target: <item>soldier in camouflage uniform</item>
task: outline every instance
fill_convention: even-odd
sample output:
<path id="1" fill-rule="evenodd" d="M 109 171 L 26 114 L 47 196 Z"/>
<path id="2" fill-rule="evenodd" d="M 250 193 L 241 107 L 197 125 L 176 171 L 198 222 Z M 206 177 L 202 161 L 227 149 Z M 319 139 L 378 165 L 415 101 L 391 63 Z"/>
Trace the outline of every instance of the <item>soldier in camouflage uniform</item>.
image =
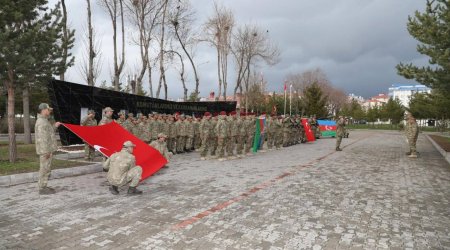
<path id="1" fill-rule="evenodd" d="M 236 137 L 236 152 L 238 157 L 243 157 L 243 152 L 246 139 L 246 128 L 244 122 L 245 124 L 245 117 L 246 117 L 244 113 L 241 113 L 239 117 L 236 119 L 236 123 L 238 128 L 238 133 Z"/>
<path id="2" fill-rule="evenodd" d="M 339 116 L 339 118 L 337 122 L 336 121 L 337 126 L 336 135 L 336 151 L 342 151 L 342 149 L 340 147 L 341 142 L 344 134 L 344 130 L 345 122 L 343 116 Z"/>
<path id="3" fill-rule="evenodd" d="M 168 145 L 168 150 L 174 154 L 176 154 L 176 148 L 177 132 L 174 120 L 174 117 L 171 115 L 169 115 L 167 122 L 169 126 L 168 139 L 167 143 Z"/>
<path id="4" fill-rule="evenodd" d="M 148 126 L 147 121 L 147 117 L 141 113 L 138 114 L 139 122 L 137 125 L 138 134 L 138 138 L 147 143 L 151 142 L 150 141 L 150 134 L 148 130 L 147 131 Z"/>
<path id="5" fill-rule="evenodd" d="M 195 116 L 193 121 L 194 129 L 194 147 L 195 151 L 200 151 L 201 144 L 202 142 L 200 136 L 200 118 L 195 118 Z"/>
<path id="6" fill-rule="evenodd" d="M 253 145 L 254 133 L 256 132 L 252 129 L 253 127 L 253 120 L 251 114 L 247 114 L 244 123 L 246 133 L 245 138 L 246 138 L 245 145 L 245 153 L 248 155 L 252 155 L 252 153 L 250 151 Z"/>
<path id="7" fill-rule="evenodd" d="M 275 134 L 274 132 L 275 139 L 274 143 L 277 150 L 282 148 L 283 142 L 283 127 L 282 120 L 283 120 L 282 116 L 280 116 L 275 119 Z"/>
<path id="8" fill-rule="evenodd" d="M 218 114 L 211 119 L 211 128 L 209 136 L 210 136 L 211 144 L 211 158 L 213 159 L 217 158 L 216 153 L 218 145 L 217 136 L 215 129 L 216 126 L 218 122 Z"/>
<path id="9" fill-rule="evenodd" d="M 41 103 L 39 106 L 39 111 L 35 125 L 35 140 L 36 152 L 39 157 L 40 166 L 39 171 L 38 188 L 39 186 L 39 194 L 51 194 L 56 193 L 54 189 L 47 186 L 48 180 L 51 170 L 51 164 L 53 156 L 53 152 L 57 151 L 57 143 L 55 135 L 56 129 L 60 126 L 60 122 L 57 122 L 52 126 L 48 119 L 52 110 L 52 108 L 46 103 Z"/>
<path id="10" fill-rule="evenodd" d="M 82 119 L 81 123 L 79 124 L 82 126 L 97 126 L 97 121 L 95 118 L 95 111 L 93 110 L 88 110 L 88 115 Z M 95 155 L 95 149 L 86 143 L 85 144 L 84 148 L 85 152 L 85 159 L 89 161 L 91 161 L 94 159 Z"/>
<path id="11" fill-rule="evenodd" d="M 266 122 L 266 128 L 267 128 L 266 132 L 267 138 L 267 142 L 268 150 L 273 150 L 274 143 L 275 139 L 275 115 L 270 116 L 272 117 L 267 117 Z"/>
<path id="12" fill-rule="evenodd" d="M 121 151 L 116 153 L 112 154 L 109 159 L 104 162 L 103 167 L 104 171 L 108 171 L 107 179 L 111 186 L 109 189 L 111 193 L 115 195 L 119 194 L 118 188 L 129 183 L 128 195 L 142 194 L 142 192 L 136 188 L 141 178 L 142 174 L 142 167 L 134 165 L 136 161 L 134 155 L 132 154 L 135 146 L 131 141 L 127 141 L 123 143 L 123 147 Z"/>
<path id="13" fill-rule="evenodd" d="M 408 113 L 406 119 L 405 132 L 410 150 L 410 151 L 406 153 L 410 158 L 417 158 L 416 144 L 418 137 L 419 130 L 418 125 L 415 119 L 412 115 L 413 114 Z"/>
<path id="14" fill-rule="evenodd" d="M 125 128 L 124 126 L 124 122 L 126 121 L 125 117 L 125 113 L 122 111 L 121 110 L 118 114 L 118 116 L 119 116 L 117 120 L 114 121 L 120 125 Z"/>
<path id="15" fill-rule="evenodd" d="M 188 115 L 186 121 L 185 119 L 186 137 L 186 144 L 185 148 L 187 152 L 191 152 L 193 148 L 194 133 L 195 133 L 194 125 L 192 121 L 192 117 Z"/>
<path id="16" fill-rule="evenodd" d="M 229 158 L 230 159 L 234 159 L 236 158 L 234 152 L 237 143 L 237 139 L 239 132 L 239 124 L 238 124 L 235 111 L 231 111 L 229 116 L 228 119 L 228 127 L 229 125 L 228 131 L 229 129 L 228 135 L 229 135 L 227 147 L 227 154 Z"/>
<path id="17" fill-rule="evenodd" d="M 150 146 L 159 151 L 161 155 L 163 155 L 166 159 L 169 163 L 169 161 L 173 154 L 168 150 L 166 141 L 167 137 L 168 136 L 163 133 L 159 133 L 161 134 L 158 134 L 158 140 L 155 140 L 151 142 Z M 167 165 L 166 166 L 167 168 Z"/>
<path id="18" fill-rule="evenodd" d="M 133 124 L 134 124 L 133 122 L 134 118 L 134 114 L 129 112 L 128 117 L 125 122 L 124 121 L 122 126 L 129 132 L 132 133 Z"/>
<path id="19" fill-rule="evenodd" d="M 137 117 L 136 119 L 133 119 L 130 124 L 131 128 L 131 133 L 135 136 L 139 138 L 140 137 L 140 133 L 139 126 L 140 121 Z"/>
<path id="20" fill-rule="evenodd" d="M 283 147 L 287 147 L 291 145 L 290 132 L 291 134 L 291 122 L 289 116 L 287 116 L 283 118 L 282 126 L 283 128 Z"/>
<path id="21" fill-rule="evenodd" d="M 186 124 L 184 121 L 184 115 L 180 115 L 178 119 L 175 124 L 175 125 L 177 132 L 177 153 L 183 153 L 185 148 L 186 142 L 186 135 L 187 137 L 186 128 Z"/>
<path id="22" fill-rule="evenodd" d="M 209 112 L 205 112 L 205 113 L 202 120 L 201 120 L 199 128 L 200 132 L 200 136 L 202 141 L 202 144 L 200 148 L 200 152 L 201 160 L 205 160 L 209 150 L 211 149 L 211 141 L 210 134 L 212 130 L 211 125 L 212 127 L 211 120 L 211 115 Z"/>
<path id="23" fill-rule="evenodd" d="M 220 112 L 219 118 L 217 124 L 215 128 L 215 132 L 217 136 L 217 152 L 219 159 L 219 161 L 223 161 L 225 160 L 224 156 L 228 131 L 228 125 L 226 121 L 226 112 L 222 111 L 223 112 Z"/>
<path id="24" fill-rule="evenodd" d="M 160 133 L 165 135 L 166 136 L 166 140 L 165 140 L 167 144 L 168 135 L 170 132 L 170 126 L 168 122 L 168 118 L 169 119 L 167 115 L 164 115 L 163 119 L 161 121 L 160 128 L 161 132 Z"/>
<path id="25" fill-rule="evenodd" d="M 113 112 L 114 110 L 112 108 L 108 107 L 106 107 L 103 112 L 104 112 L 104 116 L 103 117 L 98 124 L 99 125 L 105 125 L 110 123 L 114 120 L 112 118 Z"/>

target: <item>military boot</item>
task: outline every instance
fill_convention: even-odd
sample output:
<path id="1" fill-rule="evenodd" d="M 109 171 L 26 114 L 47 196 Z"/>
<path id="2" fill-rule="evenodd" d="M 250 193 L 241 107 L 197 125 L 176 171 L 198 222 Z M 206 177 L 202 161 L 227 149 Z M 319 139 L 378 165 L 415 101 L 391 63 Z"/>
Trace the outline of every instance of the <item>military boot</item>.
<path id="1" fill-rule="evenodd" d="M 342 151 L 342 149 L 338 147 L 337 146 L 336 151 Z"/>
<path id="2" fill-rule="evenodd" d="M 128 195 L 139 195 L 143 193 L 142 191 L 137 189 L 136 187 L 132 187 L 130 186 L 128 190 Z"/>
<path id="3" fill-rule="evenodd" d="M 119 193 L 118 187 L 113 185 L 109 187 L 110 192 L 115 195 L 118 195 Z"/>
<path id="4" fill-rule="evenodd" d="M 39 189 L 39 194 L 42 195 L 47 195 L 56 193 L 56 191 L 52 188 L 48 187 L 44 187 Z"/>

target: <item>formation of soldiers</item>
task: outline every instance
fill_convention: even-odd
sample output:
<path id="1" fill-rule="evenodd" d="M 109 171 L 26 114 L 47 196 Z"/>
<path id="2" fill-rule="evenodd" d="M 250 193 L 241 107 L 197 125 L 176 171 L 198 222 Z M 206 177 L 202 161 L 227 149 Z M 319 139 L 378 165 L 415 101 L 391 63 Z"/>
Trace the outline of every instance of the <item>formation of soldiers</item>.
<path id="1" fill-rule="evenodd" d="M 202 117 L 198 117 L 181 114 L 163 114 L 153 113 L 146 115 L 139 113 L 135 116 L 131 113 L 118 112 L 119 118 L 115 121 L 132 134 L 149 144 L 153 141 L 158 141 L 162 134 L 165 138 L 164 144 L 172 154 L 177 154 L 199 150 L 202 160 L 213 159 L 225 160 L 252 154 L 252 150 L 255 144 L 254 140 L 256 128 L 256 115 L 252 113 L 238 113 L 234 112 L 227 113 L 223 111 L 213 116 L 210 112 L 205 112 Z M 267 115 L 263 113 L 265 117 L 265 124 L 261 142 L 255 147 L 259 150 L 272 150 L 290 146 L 300 143 L 306 142 L 305 131 L 300 116 L 285 116 Z M 105 111 L 103 119 L 97 125 L 106 124 L 113 121 L 112 116 L 113 110 L 108 107 Z M 314 116 L 308 119 L 316 138 L 320 138 L 320 132 Z M 82 125 L 95 126 L 96 123 L 89 110 L 89 116 L 82 121 Z M 92 149 L 86 146 L 86 156 L 90 158 Z"/>

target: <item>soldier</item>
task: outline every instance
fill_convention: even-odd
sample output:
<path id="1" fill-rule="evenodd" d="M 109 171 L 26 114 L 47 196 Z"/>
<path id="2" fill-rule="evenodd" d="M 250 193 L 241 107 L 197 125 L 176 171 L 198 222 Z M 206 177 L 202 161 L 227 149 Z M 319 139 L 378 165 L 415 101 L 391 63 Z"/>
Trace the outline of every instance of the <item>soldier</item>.
<path id="1" fill-rule="evenodd" d="M 139 125 L 140 121 L 137 117 L 132 119 L 130 124 L 131 128 L 131 133 L 135 136 L 139 138 L 140 136 Z"/>
<path id="2" fill-rule="evenodd" d="M 129 183 L 128 195 L 142 194 L 142 192 L 136 188 L 141 178 L 142 174 L 142 167 L 134 165 L 136 161 L 134 155 L 132 154 L 135 146 L 131 141 L 125 141 L 121 151 L 113 154 L 103 164 L 103 169 L 108 172 L 107 179 L 111 186 L 109 189 L 111 193 L 115 195 L 119 194 L 118 188 Z"/>
<path id="3" fill-rule="evenodd" d="M 186 128 L 186 124 L 184 121 L 184 115 L 180 115 L 176 123 L 175 122 L 175 127 L 177 131 L 177 153 L 183 153 L 185 148 L 186 142 L 186 135 L 187 137 Z"/>
<path id="4" fill-rule="evenodd" d="M 273 150 L 274 143 L 275 137 L 275 115 L 272 114 L 271 117 L 267 117 L 266 124 L 266 128 L 267 128 L 266 132 L 267 138 L 267 143 L 268 149 L 269 151 Z"/>
<path id="5" fill-rule="evenodd" d="M 246 128 L 244 122 L 245 124 L 245 113 L 241 113 L 239 117 L 236 120 L 237 125 L 238 129 L 238 133 L 236 137 L 236 153 L 239 158 L 242 157 L 243 157 L 243 153 L 246 137 Z"/>
<path id="6" fill-rule="evenodd" d="M 38 108 L 39 111 L 35 125 L 35 140 L 36 152 L 39 157 L 40 166 L 39 173 L 38 185 L 39 189 L 39 194 L 45 195 L 48 194 L 54 194 L 55 190 L 47 185 L 51 170 L 51 164 L 53 156 L 53 152 L 57 151 L 57 142 L 55 137 L 55 133 L 56 129 L 60 126 L 60 122 L 57 122 L 52 126 L 48 119 L 52 110 L 52 108 L 46 103 L 41 103 Z"/>
<path id="7" fill-rule="evenodd" d="M 195 151 L 200 151 L 201 143 L 202 142 L 200 136 L 200 118 L 198 117 L 194 117 L 193 123 L 194 127 L 194 147 Z"/>
<path id="8" fill-rule="evenodd" d="M 159 118 L 159 116 L 155 114 L 153 117 L 154 117 L 154 121 L 153 119 L 152 124 L 150 128 L 151 130 L 150 132 L 152 141 L 155 140 L 157 140 L 157 136 L 159 133 L 159 128 L 160 124 L 158 120 Z"/>
<path id="9" fill-rule="evenodd" d="M 209 112 L 205 112 L 205 113 L 199 127 L 201 140 L 202 140 L 202 144 L 200 148 L 201 153 L 200 151 L 201 160 L 206 160 L 206 157 L 209 150 L 211 146 L 211 141 L 210 134 L 212 129 L 211 128 L 211 124 L 212 126 L 210 119 L 211 119 L 211 115 Z"/>
<path id="10" fill-rule="evenodd" d="M 210 136 L 211 144 L 211 158 L 213 159 L 217 158 L 216 154 L 217 146 L 218 146 L 217 142 L 217 135 L 215 129 L 216 126 L 218 121 L 218 114 L 216 114 L 211 120 L 211 128 L 209 136 Z"/>
<path id="11" fill-rule="evenodd" d="M 408 113 L 407 115 L 407 119 L 405 128 L 405 132 L 408 142 L 410 150 L 410 151 L 406 153 L 410 158 L 417 158 L 416 146 L 419 130 L 417 123 L 415 119 L 412 115 L 413 114 Z"/>
<path id="12" fill-rule="evenodd" d="M 167 143 L 169 151 L 173 153 L 174 154 L 176 154 L 176 148 L 177 132 L 176 127 L 174 121 L 174 117 L 171 115 L 169 115 L 167 122 L 169 126 L 168 139 Z"/>
<path id="13" fill-rule="evenodd" d="M 138 136 L 141 140 L 147 143 L 151 142 L 150 141 L 149 132 L 147 129 L 148 125 L 147 124 L 147 117 L 141 113 L 138 114 L 138 115 L 140 122 L 137 124 Z"/>
<path id="14" fill-rule="evenodd" d="M 105 125 L 111 123 L 113 121 L 112 116 L 114 110 L 112 108 L 108 107 L 106 107 L 103 112 L 104 112 L 104 115 L 101 120 L 98 124 L 99 125 Z"/>
<path id="15" fill-rule="evenodd" d="M 129 132 L 132 133 L 132 129 L 134 125 L 133 121 L 134 119 L 134 114 L 132 113 L 128 113 L 128 116 L 126 120 L 124 121 L 122 126 Z"/>
<path id="16" fill-rule="evenodd" d="M 291 131 L 291 124 L 289 116 L 285 116 L 287 117 L 284 117 L 282 122 L 283 132 L 283 147 L 287 147 L 291 145 L 290 133 Z"/>
<path id="17" fill-rule="evenodd" d="M 187 116 L 187 119 L 185 120 L 186 136 L 186 144 L 185 148 L 187 152 L 191 152 L 193 148 L 194 133 L 195 133 L 194 129 L 194 125 L 192 122 L 192 118 L 191 116 Z"/>
<path id="18" fill-rule="evenodd" d="M 161 131 L 160 133 L 164 134 L 165 136 L 166 134 L 166 138 L 165 140 L 167 145 L 168 134 L 169 136 L 170 130 L 170 126 L 168 122 L 168 118 L 169 119 L 167 115 L 164 115 L 160 125 Z"/>
<path id="19" fill-rule="evenodd" d="M 282 125 L 283 117 L 279 115 L 275 121 L 275 146 L 277 150 L 281 149 L 281 148 L 283 144 L 283 123 Z"/>
<path id="20" fill-rule="evenodd" d="M 219 161 L 223 161 L 225 160 L 224 156 L 225 150 L 226 145 L 225 145 L 227 137 L 227 125 L 228 125 L 225 119 L 226 119 L 226 113 L 227 112 L 224 111 L 220 112 L 218 121 L 215 128 L 215 132 L 217 135 L 217 149 L 218 153 Z"/>
<path id="21" fill-rule="evenodd" d="M 231 113 L 230 111 L 230 116 L 228 118 L 229 131 L 228 135 L 229 135 L 227 147 L 227 154 L 230 160 L 231 159 L 235 159 L 234 151 L 236 146 L 238 134 L 239 134 L 239 125 L 237 121 L 236 115 L 236 111 L 232 111 Z"/>
<path id="22" fill-rule="evenodd" d="M 248 113 L 244 122 L 245 129 L 246 133 L 245 138 L 246 136 L 245 147 L 245 153 L 248 155 L 252 155 L 252 153 L 250 151 L 253 145 L 253 139 L 255 131 L 253 129 L 252 131 L 252 126 L 253 120 L 250 113 Z"/>
<path id="23" fill-rule="evenodd" d="M 123 111 L 121 111 L 118 113 L 119 117 L 115 122 L 122 126 L 123 128 L 124 126 L 124 122 L 126 121 L 125 116 L 125 112 Z"/>
<path id="24" fill-rule="evenodd" d="M 344 132 L 345 122 L 343 116 L 341 115 L 336 123 L 337 123 L 336 138 L 336 151 L 342 151 L 342 148 L 341 150 L 340 146 Z"/>
<path id="25" fill-rule="evenodd" d="M 95 111 L 93 110 L 88 110 L 88 115 L 82 119 L 81 123 L 79 124 L 82 126 L 97 126 L 97 121 L 95 118 Z M 84 147 L 85 151 L 85 160 L 91 161 L 94 159 L 95 155 L 95 149 L 87 144 L 86 142 Z"/>
<path id="26" fill-rule="evenodd" d="M 158 140 L 155 140 L 151 142 L 150 146 L 159 151 L 161 155 L 163 155 L 169 163 L 169 160 L 173 154 L 168 150 L 166 141 L 167 137 L 168 136 L 163 133 L 159 133 L 158 136 Z M 167 165 L 166 166 L 167 168 Z"/>

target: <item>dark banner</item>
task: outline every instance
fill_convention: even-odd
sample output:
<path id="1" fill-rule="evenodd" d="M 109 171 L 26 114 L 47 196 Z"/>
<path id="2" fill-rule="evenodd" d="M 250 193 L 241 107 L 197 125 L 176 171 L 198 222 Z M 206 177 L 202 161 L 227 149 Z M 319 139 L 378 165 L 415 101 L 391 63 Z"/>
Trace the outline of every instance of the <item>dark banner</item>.
<path id="1" fill-rule="evenodd" d="M 224 101 L 206 102 L 176 102 L 136 95 L 110 90 L 84 85 L 61 81 L 55 79 L 50 81 L 48 88 L 51 105 L 54 108 L 53 113 L 56 121 L 73 124 L 79 124 L 82 117 L 87 114 L 87 109 L 92 109 L 96 111 L 96 118 L 98 122 L 102 117 L 102 110 L 106 107 L 111 107 L 114 111 L 113 119 L 117 119 L 117 113 L 122 110 L 128 113 L 139 113 L 148 114 L 153 112 L 171 114 L 178 112 L 187 115 L 201 115 L 205 112 L 217 113 L 221 111 L 231 112 L 236 109 L 236 102 L 232 101 L 222 102 Z M 65 145 L 83 143 L 80 139 L 66 128 L 59 128 L 61 141 Z"/>

